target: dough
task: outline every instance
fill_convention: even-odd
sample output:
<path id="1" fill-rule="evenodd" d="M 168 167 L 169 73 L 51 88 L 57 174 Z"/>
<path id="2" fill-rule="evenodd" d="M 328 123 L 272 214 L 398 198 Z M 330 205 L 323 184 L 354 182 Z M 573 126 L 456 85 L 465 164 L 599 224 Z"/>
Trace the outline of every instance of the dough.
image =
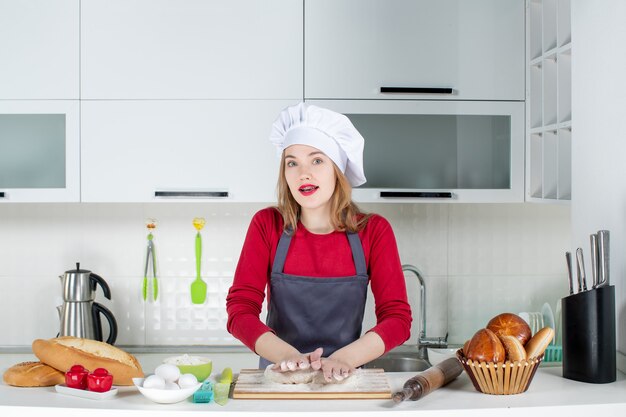
<path id="1" fill-rule="evenodd" d="M 352 375 L 340 381 L 334 378 L 328 383 L 324 378 L 323 371 L 310 369 L 281 372 L 277 372 L 270 369 L 275 365 L 271 364 L 267 366 L 267 367 L 264 373 L 265 379 L 272 382 L 282 384 L 317 384 L 321 385 L 332 384 L 342 384 L 351 379 Z"/>
<path id="2" fill-rule="evenodd" d="M 274 365 L 270 364 L 266 369 L 264 374 L 266 379 L 272 382 L 283 384 L 304 384 L 309 383 L 314 379 L 315 374 L 320 373 L 320 371 L 311 369 L 299 370 L 282 372 L 278 372 L 271 369 Z"/>

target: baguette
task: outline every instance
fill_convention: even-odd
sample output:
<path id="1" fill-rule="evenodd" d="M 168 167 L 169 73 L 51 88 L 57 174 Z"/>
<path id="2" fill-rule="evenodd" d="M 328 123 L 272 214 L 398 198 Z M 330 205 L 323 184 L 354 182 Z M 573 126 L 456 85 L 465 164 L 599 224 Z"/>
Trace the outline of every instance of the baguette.
<path id="1" fill-rule="evenodd" d="M 45 387 L 65 383 L 64 373 L 41 362 L 34 362 L 32 361 L 19 363 L 7 369 L 3 376 L 3 381 L 9 385 L 20 387 Z"/>
<path id="2" fill-rule="evenodd" d="M 32 347 L 33 353 L 44 363 L 60 371 L 65 372 L 75 364 L 80 364 L 92 372 L 97 368 L 106 368 L 113 376 L 113 385 L 133 385 L 132 378 L 137 377 L 143 377 L 143 371 L 137 359 L 132 355 L 118 348 L 103 342 L 87 339 L 66 336 L 47 340 L 38 339 L 33 342 Z"/>
<path id="3" fill-rule="evenodd" d="M 554 330 L 549 327 L 544 327 L 535 334 L 528 342 L 525 346 L 528 358 L 534 358 L 539 356 L 544 353 L 545 350 L 551 341 L 554 336 Z"/>

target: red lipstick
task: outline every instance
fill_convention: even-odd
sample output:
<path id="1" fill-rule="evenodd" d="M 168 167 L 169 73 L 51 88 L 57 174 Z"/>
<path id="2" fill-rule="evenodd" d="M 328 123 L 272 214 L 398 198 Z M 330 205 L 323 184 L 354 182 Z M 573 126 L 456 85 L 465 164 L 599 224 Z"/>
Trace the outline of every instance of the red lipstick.
<path id="1" fill-rule="evenodd" d="M 316 192 L 319 187 L 311 184 L 304 184 L 299 187 L 299 191 L 302 195 L 307 196 L 311 195 Z"/>

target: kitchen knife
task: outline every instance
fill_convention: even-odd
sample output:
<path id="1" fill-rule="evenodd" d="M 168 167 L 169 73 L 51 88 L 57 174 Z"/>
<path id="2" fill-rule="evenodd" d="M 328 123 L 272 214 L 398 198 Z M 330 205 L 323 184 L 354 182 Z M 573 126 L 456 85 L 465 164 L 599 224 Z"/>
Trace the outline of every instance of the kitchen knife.
<path id="1" fill-rule="evenodd" d="M 598 268 L 599 264 L 598 259 L 599 261 L 598 254 L 598 245 L 597 234 L 590 234 L 590 243 L 591 251 L 590 255 L 591 261 L 592 283 L 592 288 L 596 288 L 598 284 Z"/>
<path id="2" fill-rule="evenodd" d="M 566 252 L 565 254 L 567 266 L 568 274 L 569 293 L 570 295 L 574 294 L 574 286 L 572 270 L 571 259 L 571 254 L 570 252 Z"/>
<path id="3" fill-rule="evenodd" d="M 584 265 L 583 253 L 582 248 L 577 248 L 576 252 L 577 268 L 578 292 L 587 291 L 586 280 L 585 270 Z"/>
<path id="4" fill-rule="evenodd" d="M 598 287 L 609 285 L 610 282 L 609 277 L 609 264 L 610 260 L 609 251 L 609 247 L 610 243 L 609 238 L 609 230 L 601 230 L 597 232 L 598 248 Z"/>

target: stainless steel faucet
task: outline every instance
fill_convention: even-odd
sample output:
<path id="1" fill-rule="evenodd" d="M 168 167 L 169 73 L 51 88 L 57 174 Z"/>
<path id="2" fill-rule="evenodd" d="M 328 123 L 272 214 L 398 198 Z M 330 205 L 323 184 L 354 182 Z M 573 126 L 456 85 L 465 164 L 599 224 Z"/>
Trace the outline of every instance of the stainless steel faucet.
<path id="1" fill-rule="evenodd" d="M 427 350 L 428 347 L 441 348 L 447 348 L 447 342 L 448 334 L 444 337 L 426 337 L 426 294 L 425 283 L 422 275 L 418 268 L 412 265 L 404 264 L 401 270 L 411 272 L 416 275 L 419 283 L 420 291 L 419 297 L 420 299 L 420 316 L 421 324 L 417 342 L 418 350 L 418 355 L 422 358 L 428 359 Z"/>

